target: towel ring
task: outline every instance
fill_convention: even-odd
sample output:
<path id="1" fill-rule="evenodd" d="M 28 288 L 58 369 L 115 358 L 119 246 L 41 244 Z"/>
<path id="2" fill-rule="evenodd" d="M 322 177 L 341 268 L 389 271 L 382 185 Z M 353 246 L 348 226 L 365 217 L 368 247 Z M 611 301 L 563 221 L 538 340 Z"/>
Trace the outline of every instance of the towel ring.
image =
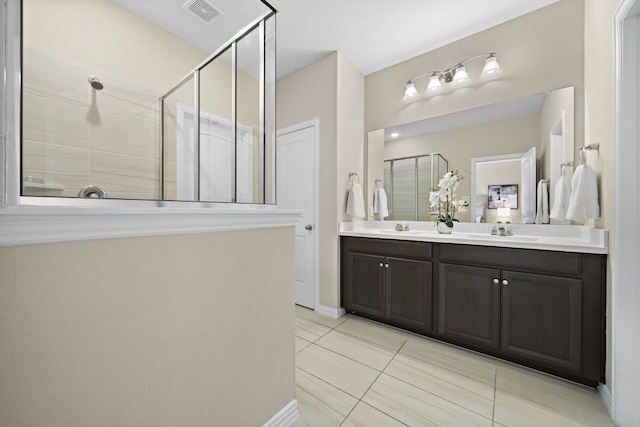
<path id="1" fill-rule="evenodd" d="M 568 167 L 574 167 L 574 161 L 569 161 L 571 162 L 563 163 L 560 166 L 561 172 L 561 176 L 564 177 L 565 175 L 565 168 Z"/>
<path id="2" fill-rule="evenodd" d="M 588 146 L 581 146 L 579 149 L 579 164 L 582 165 L 586 164 L 586 151 L 593 150 L 599 151 L 599 142 L 595 142 L 595 143 L 587 145 Z"/>

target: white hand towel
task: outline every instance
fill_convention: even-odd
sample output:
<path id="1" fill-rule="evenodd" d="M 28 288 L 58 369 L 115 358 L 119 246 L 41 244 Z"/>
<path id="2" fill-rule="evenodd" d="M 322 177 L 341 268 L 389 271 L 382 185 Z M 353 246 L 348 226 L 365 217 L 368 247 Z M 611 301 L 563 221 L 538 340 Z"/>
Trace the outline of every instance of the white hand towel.
<path id="1" fill-rule="evenodd" d="M 549 212 L 548 183 L 544 180 L 540 180 L 537 187 L 537 210 L 535 224 L 549 224 Z"/>
<path id="2" fill-rule="evenodd" d="M 351 216 L 357 218 L 364 218 L 365 216 L 364 201 L 362 189 L 361 185 L 358 183 L 353 183 L 348 194 L 347 203 L 346 213 Z"/>
<path id="3" fill-rule="evenodd" d="M 384 218 L 389 216 L 387 196 L 385 190 L 382 188 L 376 188 L 374 195 L 374 214 L 379 214 L 380 219 Z"/>
<path id="4" fill-rule="evenodd" d="M 589 165 L 580 165 L 575 169 L 571 185 L 572 191 L 566 217 L 577 222 L 584 223 L 589 219 L 599 217 L 599 211 L 600 211 L 598 199 L 597 179 L 595 171 Z"/>
<path id="5" fill-rule="evenodd" d="M 554 203 L 550 214 L 550 218 L 560 221 L 564 223 L 568 221 L 566 215 L 568 209 L 571 195 L 571 189 L 569 180 L 562 175 L 556 184 L 555 189 Z"/>

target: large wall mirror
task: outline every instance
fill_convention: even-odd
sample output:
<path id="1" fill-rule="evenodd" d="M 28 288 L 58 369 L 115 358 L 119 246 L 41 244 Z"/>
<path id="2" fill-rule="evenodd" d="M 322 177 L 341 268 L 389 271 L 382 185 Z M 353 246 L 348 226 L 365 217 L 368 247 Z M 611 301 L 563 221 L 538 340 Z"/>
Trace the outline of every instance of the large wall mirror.
<path id="1" fill-rule="evenodd" d="M 380 174 L 372 164 L 379 163 L 381 169 L 383 161 L 438 152 L 449 161 L 448 169 L 461 171 L 464 178 L 456 194 L 469 202 L 470 208 L 458 217 L 461 222 L 494 222 L 500 219 L 516 223 L 531 223 L 535 221 L 536 197 L 535 189 L 540 179 L 549 180 L 550 207 L 554 201 L 553 188 L 560 176 L 562 164 L 573 160 L 576 130 L 576 123 L 582 124 L 582 119 L 576 117 L 576 91 L 574 87 L 568 87 L 496 104 L 490 105 L 384 129 L 384 150 L 370 150 L 368 156 L 369 172 L 375 174 Z M 511 204 L 508 218 L 499 218 L 495 194 L 503 196 Z M 381 131 L 370 132 L 370 140 L 374 139 Z M 565 168 L 565 173 L 570 180 L 571 168 Z M 565 223 L 553 220 L 552 223 Z"/>

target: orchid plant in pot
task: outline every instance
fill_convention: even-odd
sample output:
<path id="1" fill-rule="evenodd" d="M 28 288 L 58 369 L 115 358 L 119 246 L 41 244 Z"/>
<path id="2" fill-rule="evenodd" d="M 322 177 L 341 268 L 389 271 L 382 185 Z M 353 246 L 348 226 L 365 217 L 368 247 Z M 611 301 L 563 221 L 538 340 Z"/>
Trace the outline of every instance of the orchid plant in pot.
<path id="1" fill-rule="evenodd" d="M 438 214 L 435 225 L 439 233 L 448 234 L 453 231 L 454 221 L 459 221 L 454 217 L 457 212 L 461 213 L 466 212 L 468 204 L 467 202 L 456 197 L 455 193 L 458 187 L 460 182 L 464 177 L 457 171 L 450 171 L 445 174 L 438 184 L 438 190 L 430 192 L 429 199 L 431 208 L 438 208 Z"/>

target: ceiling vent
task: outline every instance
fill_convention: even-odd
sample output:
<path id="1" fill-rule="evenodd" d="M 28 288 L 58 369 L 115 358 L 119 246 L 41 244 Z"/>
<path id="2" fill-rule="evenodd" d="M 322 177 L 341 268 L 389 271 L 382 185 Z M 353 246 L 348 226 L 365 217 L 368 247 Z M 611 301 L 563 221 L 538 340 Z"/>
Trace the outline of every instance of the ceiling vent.
<path id="1" fill-rule="evenodd" d="M 190 0 L 182 6 L 190 12 L 195 16 L 201 21 L 207 24 L 211 23 L 218 17 L 223 14 L 220 10 L 208 1 L 206 0 Z"/>

